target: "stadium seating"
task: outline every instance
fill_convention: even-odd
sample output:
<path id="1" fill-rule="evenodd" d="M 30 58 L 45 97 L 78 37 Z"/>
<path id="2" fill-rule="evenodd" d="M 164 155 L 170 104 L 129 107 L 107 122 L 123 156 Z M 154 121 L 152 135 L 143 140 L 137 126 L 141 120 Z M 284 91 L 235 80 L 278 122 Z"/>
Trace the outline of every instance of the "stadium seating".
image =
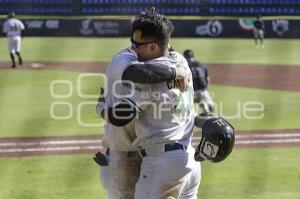
<path id="1" fill-rule="evenodd" d="M 253 16 L 258 14 L 265 15 L 300 15 L 300 0 L 0 0 L 0 14 L 6 14 L 11 11 L 15 11 L 19 14 L 34 15 L 133 15 L 140 11 L 145 10 L 151 6 L 154 5 L 160 13 L 168 15 L 175 15 L 182 16 L 186 15 L 193 16 L 217 15 L 224 16 Z"/>

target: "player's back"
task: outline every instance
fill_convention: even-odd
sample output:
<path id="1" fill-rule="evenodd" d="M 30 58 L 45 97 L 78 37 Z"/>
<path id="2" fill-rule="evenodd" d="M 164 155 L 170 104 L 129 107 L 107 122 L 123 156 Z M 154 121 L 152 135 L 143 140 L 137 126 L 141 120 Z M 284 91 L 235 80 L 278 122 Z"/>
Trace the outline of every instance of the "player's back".
<path id="1" fill-rule="evenodd" d="M 146 147 L 150 145 L 162 143 L 169 143 L 175 141 L 181 141 L 186 145 L 190 142 L 194 120 L 193 95 L 194 95 L 192 82 L 189 83 L 187 92 L 181 92 L 176 86 L 176 81 L 171 81 L 150 85 L 141 85 L 143 92 L 145 91 L 144 97 L 146 101 L 141 100 L 142 103 L 138 104 L 143 110 L 138 115 L 135 121 L 136 127 L 136 131 L 138 138 L 134 145 L 142 147 Z M 176 52 L 172 52 L 169 58 L 162 57 L 153 61 L 169 63 L 170 67 L 183 67 L 187 72 L 191 78 L 192 74 L 184 57 Z"/>
<path id="2" fill-rule="evenodd" d="M 123 50 L 113 57 L 112 61 L 109 64 L 106 71 L 107 81 L 107 93 L 105 97 L 105 100 L 108 106 L 113 106 L 113 103 L 120 102 L 125 95 L 129 93 L 129 88 L 125 86 L 122 82 L 122 76 L 124 71 L 130 62 L 137 61 L 137 56 L 133 50 L 129 49 Z M 104 141 L 111 149 L 121 151 L 136 150 L 132 147 L 132 143 L 136 138 L 133 121 L 128 124 L 122 127 L 113 126 L 112 124 L 108 123 L 105 124 L 105 130 Z"/>
<path id="3" fill-rule="evenodd" d="M 20 36 L 21 35 L 21 31 L 25 29 L 24 25 L 20 20 L 15 18 L 11 18 L 11 19 L 6 20 L 3 26 L 3 32 L 7 34 L 8 37 Z"/>
<path id="4" fill-rule="evenodd" d="M 130 92 L 129 88 L 125 86 L 124 85 L 124 81 L 122 81 L 122 76 L 126 68 L 129 64 L 130 63 L 134 61 L 137 61 L 137 56 L 135 52 L 133 50 L 129 49 L 124 49 L 126 50 L 123 50 L 113 57 L 112 61 L 109 64 L 106 70 L 106 75 L 108 79 L 108 83 L 107 87 L 108 91 L 110 91 L 106 97 L 107 102 L 106 103 L 110 106 L 112 106 L 115 102 L 119 102 L 122 98 L 123 97 Z"/>

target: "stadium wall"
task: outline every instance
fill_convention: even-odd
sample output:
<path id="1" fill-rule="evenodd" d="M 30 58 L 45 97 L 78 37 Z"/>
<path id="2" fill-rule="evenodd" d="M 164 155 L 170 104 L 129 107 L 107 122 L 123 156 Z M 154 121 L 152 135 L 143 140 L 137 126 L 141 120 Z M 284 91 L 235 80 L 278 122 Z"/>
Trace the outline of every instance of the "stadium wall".
<path id="1" fill-rule="evenodd" d="M 91 37 L 128 37 L 130 32 L 130 19 L 115 19 L 79 18 L 42 18 L 30 17 L 28 18 L 22 19 L 26 27 L 25 36 L 68 36 Z M 253 21 L 250 19 L 172 19 L 175 29 L 173 36 L 176 37 L 199 37 L 232 38 L 251 38 L 252 36 Z M 266 37 L 271 38 L 300 38 L 300 19 L 282 19 L 273 19 L 265 20 L 266 32 Z M 5 19 L 0 19 L 0 27 L 2 30 L 2 25 Z"/>

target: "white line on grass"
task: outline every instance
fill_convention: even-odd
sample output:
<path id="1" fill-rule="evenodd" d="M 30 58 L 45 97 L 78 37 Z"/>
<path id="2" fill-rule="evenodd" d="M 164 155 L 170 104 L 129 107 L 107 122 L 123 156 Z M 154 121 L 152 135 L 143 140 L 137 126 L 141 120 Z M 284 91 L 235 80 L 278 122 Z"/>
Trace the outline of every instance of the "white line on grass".
<path id="1" fill-rule="evenodd" d="M 280 143 L 278 144 L 283 143 L 300 143 L 300 139 L 288 139 L 284 140 L 242 140 L 236 141 L 236 144 L 271 144 Z"/>
<path id="2" fill-rule="evenodd" d="M 235 141 L 235 144 L 245 145 L 249 145 L 264 144 L 275 144 L 286 143 L 284 144 L 289 143 L 300 143 L 300 139 L 287 139 L 285 140 L 239 140 Z M 199 144 L 199 142 L 193 140 L 192 144 Z"/>
<path id="3" fill-rule="evenodd" d="M 74 146 L 72 147 L 47 147 L 29 148 L 24 148 L 6 149 L 0 149 L 0 153 L 14 153 L 39 152 L 44 152 L 65 151 L 73 151 L 88 150 L 92 150 L 96 149 L 99 150 L 104 148 L 101 146 Z"/>
<path id="4" fill-rule="evenodd" d="M 296 137 L 294 138 L 300 137 L 300 134 L 298 133 L 293 133 L 289 134 L 256 134 L 250 135 L 252 134 L 248 135 L 250 134 L 242 135 L 237 135 L 235 136 L 237 140 L 238 139 L 255 138 L 287 138 Z M 195 136 L 194 135 L 193 140 L 199 140 L 202 138 L 199 136 Z"/>
<path id="5" fill-rule="evenodd" d="M 45 147 L 29 148 L 25 148 L 5 149 L 0 149 L 0 153 L 17 153 L 36 152 L 42 152 L 69 151 L 91 150 L 99 150 L 104 148 L 101 146 L 72 146 L 70 147 Z M 243 145 L 263 144 L 273 144 L 278 143 L 276 144 L 285 143 L 300 143 L 300 139 L 289 139 L 285 140 L 244 140 L 236 141 L 236 144 Z M 193 140 L 193 145 L 197 145 L 199 143 L 194 141 Z"/>
<path id="6" fill-rule="evenodd" d="M 97 140 L 67 140 L 49 141 L 42 141 L 32 142 L 34 141 L 26 142 L 5 142 L 1 143 L 0 141 L 0 147 L 3 146 L 7 147 L 10 146 L 24 146 L 41 145 L 64 145 L 81 144 L 101 144 L 102 142 L 103 141 L 99 139 Z"/>
<path id="7" fill-rule="evenodd" d="M 32 141 L 26 142 L 27 141 L 19 142 L 0 142 L 0 147 L 3 146 L 3 147 L 16 146 L 23 146 L 42 145 L 63 145 L 82 144 L 101 144 L 103 140 L 99 139 L 95 140 L 88 139 L 84 139 L 86 140 L 67 140 L 47 141 L 37 141 L 35 142 L 31 140 Z M 300 134 L 298 133 L 292 133 L 288 134 L 258 134 L 248 135 L 250 134 L 244 135 L 236 135 L 237 140 L 238 139 L 243 138 L 276 138 L 280 137 L 285 138 L 296 137 L 300 137 Z M 198 136 L 195 137 L 193 137 L 193 140 L 199 140 L 202 138 Z"/>

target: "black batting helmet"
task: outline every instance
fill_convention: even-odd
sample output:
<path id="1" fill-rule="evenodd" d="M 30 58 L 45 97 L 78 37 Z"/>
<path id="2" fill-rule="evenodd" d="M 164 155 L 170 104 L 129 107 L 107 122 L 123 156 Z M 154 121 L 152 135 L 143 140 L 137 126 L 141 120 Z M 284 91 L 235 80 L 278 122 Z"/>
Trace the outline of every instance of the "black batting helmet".
<path id="1" fill-rule="evenodd" d="M 183 52 L 184 57 L 188 60 L 192 58 L 194 58 L 194 54 L 192 50 L 188 49 Z"/>
<path id="2" fill-rule="evenodd" d="M 222 161 L 227 158 L 227 157 L 231 152 L 233 148 L 235 140 L 235 133 L 234 129 L 230 123 L 221 117 L 216 117 L 208 119 L 203 123 L 202 128 L 202 138 L 199 145 L 198 145 L 194 156 L 196 161 L 208 160 L 212 162 L 218 162 Z"/>

